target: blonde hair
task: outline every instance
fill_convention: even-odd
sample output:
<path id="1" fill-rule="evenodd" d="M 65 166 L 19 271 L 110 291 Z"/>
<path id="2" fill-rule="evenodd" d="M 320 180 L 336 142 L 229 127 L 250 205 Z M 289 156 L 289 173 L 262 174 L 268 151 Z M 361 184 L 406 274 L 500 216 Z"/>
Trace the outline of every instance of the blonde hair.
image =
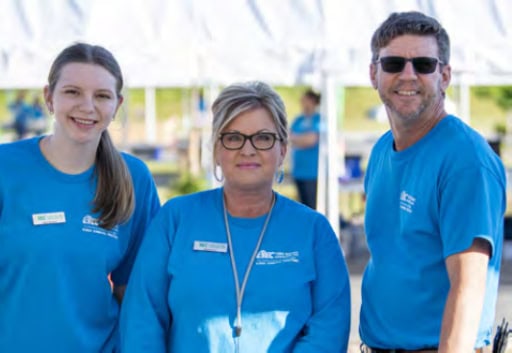
<path id="1" fill-rule="evenodd" d="M 212 133 L 213 152 L 215 155 L 216 142 L 220 133 L 234 118 L 245 112 L 260 108 L 266 109 L 271 116 L 277 129 L 277 133 L 282 142 L 286 144 L 288 140 L 287 116 L 285 106 L 279 95 L 266 83 L 259 81 L 252 81 L 248 82 L 233 84 L 223 89 L 212 105 L 213 118 Z"/>

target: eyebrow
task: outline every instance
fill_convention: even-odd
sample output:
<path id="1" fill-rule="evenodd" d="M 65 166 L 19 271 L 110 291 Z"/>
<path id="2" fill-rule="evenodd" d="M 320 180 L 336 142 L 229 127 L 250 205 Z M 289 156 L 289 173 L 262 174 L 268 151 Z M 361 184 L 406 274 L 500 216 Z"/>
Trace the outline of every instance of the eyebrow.
<path id="1" fill-rule="evenodd" d="M 65 84 L 61 86 L 62 89 L 71 88 L 78 89 L 82 90 L 83 88 L 80 86 L 73 84 Z M 106 92 L 114 94 L 116 92 L 108 88 L 98 88 L 100 89 L 96 89 L 93 91 Z"/>
<path id="2" fill-rule="evenodd" d="M 271 130 L 264 128 L 266 129 L 261 129 L 255 132 L 256 133 L 266 132 L 273 133 L 278 133 Z M 238 130 L 227 130 L 223 132 L 230 133 L 239 133 L 244 134 L 240 131 Z"/>

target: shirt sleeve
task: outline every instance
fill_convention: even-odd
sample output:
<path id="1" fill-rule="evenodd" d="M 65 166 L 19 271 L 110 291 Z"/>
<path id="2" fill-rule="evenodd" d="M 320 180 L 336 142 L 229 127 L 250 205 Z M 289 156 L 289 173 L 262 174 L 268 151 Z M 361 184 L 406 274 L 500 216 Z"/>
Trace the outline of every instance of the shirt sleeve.
<path id="1" fill-rule="evenodd" d="M 346 264 L 338 241 L 327 220 L 323 218 L 321 222 L 317 225 L 314 249 L 316 277 L 312 285 L 312 314 L 306 325 L 304 335 L 297 343 L 292 352 L 296 353 L 324 353 L 346 352 L 348 344 L 350 329 L 350 317 L 351 313 L 349 276 Z"/>
<path id="2" fill-rule="evenodd" d="M 443 244 L 443 252 L 445 257 L 461 252 L 469 248 L 475 238 L 482 238 L 488 241 L 491 246 L 493 256 L 496 252 L 497 238 L 502 234 L 503 222 L 503 217 L 506 205 L 506 199 L 505 180 L 504 176 L 498 176 L 487 168 L 474 166 L 458 172 L 449 177 L 442 185 L 439 194 L 440 206 L 440 231 Z"/>
<path id="3" fill-rule="evenodd" d="M 167 335 L 172 319 L 167 300 L 170 283 L 170 278 L 167 271 L 167 265 L 170 254 L 171 245 L 168 235 L 174 230 L 168 208 L 163 207 L 150 224 L 136 260 L 122 305 L 120 323 L 121 349 L 122 353 L 141 353 L 145 352 L 158 353 L 167 353 Z"/>

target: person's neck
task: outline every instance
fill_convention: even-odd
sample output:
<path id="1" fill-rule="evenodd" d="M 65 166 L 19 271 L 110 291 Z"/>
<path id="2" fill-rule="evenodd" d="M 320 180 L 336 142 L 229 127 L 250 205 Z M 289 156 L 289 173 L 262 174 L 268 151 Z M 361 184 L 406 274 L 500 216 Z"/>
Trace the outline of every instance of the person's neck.
<path id="1" fill-rule="evenodd" d="M 272 189 L 263 192 L 259 191 L 234 190 L 229 188 L 224 187 L 224 196 L 226 207 L 230 215 L 236 217 L 253 218 L 261 216 L 269 212 L 273 203 L 274 194 Z"/>
<path id="2" fill-rule="evenodd" d="M 447 115 L 443 107 L 440 109 L 435 111 L 434 114 L 430 114 L 430 117 L 421 117 L 417 119 L 412 123 L 408 124 L 400 123 L 402 122 L 398 119 L 389 118 L 394 141 L 394 146 L 396 151 L 402 151 L 413 145 L 420 140 L 432 130 L 437 124 L 441 120 Z"/>
<path id="3" fill-rule="evenodd" d="M 49 135 L 41 139 L 40 144 L 41 150 L 44 156 L 51 165 L 60 171 L 67 174 L 79 174 L 86 171 L 94 164 L 97 147 L 86 144 L 76 144 L 55 135 Z"/>

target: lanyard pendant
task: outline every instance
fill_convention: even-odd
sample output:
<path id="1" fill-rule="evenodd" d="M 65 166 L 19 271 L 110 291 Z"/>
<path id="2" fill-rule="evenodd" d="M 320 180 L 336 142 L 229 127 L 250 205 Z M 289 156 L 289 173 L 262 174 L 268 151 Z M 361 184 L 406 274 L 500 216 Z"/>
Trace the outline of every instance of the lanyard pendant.
<path id="1" fill-rule="evenodd" d="M 241 336 L 242 328 L 241 326 L 235 326 L 234 329 L 235 337 L 239 337 Z"/>

